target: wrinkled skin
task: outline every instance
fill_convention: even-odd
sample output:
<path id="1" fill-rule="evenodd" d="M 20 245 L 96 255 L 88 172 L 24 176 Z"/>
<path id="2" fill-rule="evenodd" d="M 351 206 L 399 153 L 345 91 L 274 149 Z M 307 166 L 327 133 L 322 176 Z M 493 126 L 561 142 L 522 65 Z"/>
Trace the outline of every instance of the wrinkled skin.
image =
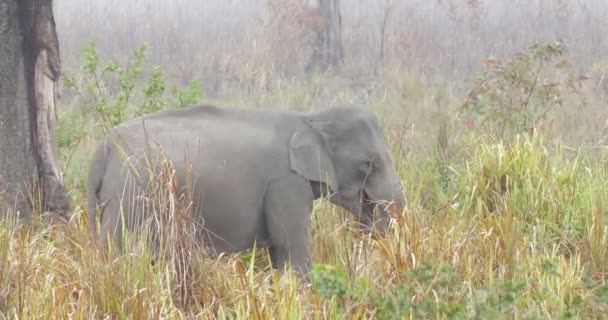
<path id="1" fill-rule="evenodd" d="M 160 145 L 172 161 L 181 187 L 186 180 L 187 162 L 192 164 L 194 205 L 190 215 L 206 229 L 199 232 L 200 239 L 217 254 L 243 250 L 256 245 L 269 248 L 274 268 L 283 268 L 287 262 L 297 271 L 308 273 L 310 261 L 307 245 L 310 233 L 309 229 L 313 200 L 323 197 L 353 213 L 367 231 L 385 230 L 389 223 L 391 214 L 401 214 L 404 199 L 402 190 L 390 156 L 388 147 L 374 115 L 357 107 L 339 107 L 308 113 L 227 109 L 210 106 L 196 106 L 191 108 L 169 110 L 128 121 L 114 128 L 108 138 L 99 145 L 91 163 L 87 186 L 90 230 L 96 235 L 96 212 L 100 215 L 100 235 L 102 247 L 107 247 L 109 236 L 119 245 L 121 241 L 122 211 L 127 229 L 133 230 L 150 215 L 149 210 L 132 204 L 140 189 L 131 186 L 142 186 L 131 172 L 129 168 L 141 168 L 143 152 L 152 160 Z M 127 154 L 133 165 L 124 164 Z"/>

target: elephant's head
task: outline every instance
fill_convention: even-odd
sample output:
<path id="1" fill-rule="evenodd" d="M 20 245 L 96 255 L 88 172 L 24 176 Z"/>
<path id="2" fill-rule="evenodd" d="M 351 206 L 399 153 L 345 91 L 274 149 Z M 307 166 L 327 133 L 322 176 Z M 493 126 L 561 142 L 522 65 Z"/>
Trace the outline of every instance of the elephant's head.
<path id="1" fill-rule="evenodd" d="M 292 169 L 310 181 L 317 182 L 323 194 L 329 190 L 328 198 L 331 202 L 347 209 L 355 215 L 367 231 L 375 230 L 384 231 L 389 224 L 391 215 L 401 214 L 404 201 L 404 197 L 400 182 L 390 156 L 389 148 L 375 116 L 368 112 L 356 107 L 339 107 L 313 113 L 306 116 L 303 122 L 293 135 L 290 144 L 290 164 Z"/>

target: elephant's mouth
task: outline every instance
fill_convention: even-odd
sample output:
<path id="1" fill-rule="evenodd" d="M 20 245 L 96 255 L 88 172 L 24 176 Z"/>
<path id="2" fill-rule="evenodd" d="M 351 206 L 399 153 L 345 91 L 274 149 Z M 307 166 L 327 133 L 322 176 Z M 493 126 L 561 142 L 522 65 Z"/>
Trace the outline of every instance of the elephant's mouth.
<path id="1" fill-rule="evenodd" d="M 385 233 L 389 228 L 392 221 L 391 213 L 394 209 L 394 204 L 387 201 L 381 201 L 373 199 L 369 196 L 365 190 L 362 190 L 361 205 L 361 209 L 359 213 L 359 221 L 364 232 L 368 233 L 372 232 L 377 233 L 375 232 Z"/>

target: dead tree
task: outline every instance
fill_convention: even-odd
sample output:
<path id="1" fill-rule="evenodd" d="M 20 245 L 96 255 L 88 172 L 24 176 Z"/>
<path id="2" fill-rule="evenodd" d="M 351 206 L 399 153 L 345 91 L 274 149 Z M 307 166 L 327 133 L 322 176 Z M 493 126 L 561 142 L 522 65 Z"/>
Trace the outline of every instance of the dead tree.
<path id="1" fill-rule="evenodd" d="M 384 63 L 385 53 L 385 47 L 386 29 L 388 22 L 390 14 L 393 10 L 394 4 L 393 0 L 385 0 L 383 14 L 380 27 L 380 36 L 379 57 L 380 63 Z"/>
<path id="2" fill-rule="evenodd" d="M 340 10 L 340 0 L 317 0 L 317 9 L 322 21 L 320 28 L 316 31 L 315 40 L 311 57 L 305 68 L 307 72 L 315 70 L 324 71 L 331 67 L 336 67 L 342 62 L 344 54 L 341 31 L 342 27 L 342 20 Z"/>
<path id="3" fill-rule="evenodd" d="M 60 72 L 60 58 L 54 18 L 52 0 L 0 0 L 0 206 L 1 214 L 11 211 L 20 213 L 23 217 L 30 218 L 33 210 L 41 210 L 41 213 L 67 214 L 70 204 L 62 182 L 56 159 L 55 123 L 56 115 L 55 109 L 56 85 Z"/>

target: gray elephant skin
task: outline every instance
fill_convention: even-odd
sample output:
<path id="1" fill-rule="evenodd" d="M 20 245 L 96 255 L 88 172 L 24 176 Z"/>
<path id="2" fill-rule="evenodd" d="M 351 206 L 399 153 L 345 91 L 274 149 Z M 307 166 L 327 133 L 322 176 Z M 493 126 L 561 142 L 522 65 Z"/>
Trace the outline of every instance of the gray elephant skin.
<path id="1" fill-rule="evenodd" d="M 356 106 L 342 106 L 307 112 L 239 109 L 200 105 L 179 109 L 171 109 L 133 119 L 114 127 L 97 148 L 93 156 L 87 182 L 89 228 L 95 238 L 99 237 L 102 248 L 107 248 L 110 239 L 121 248 L 123 225 L 131 232 L 152 214 L 143 206 L 133 205 L 151 177 L 137 178 L 133 171 L 145 172 L 143 156 L 153 160 L 160 147 L 173 164 L 180 188 L 184 189 L 187 174 L 194 175 L 191 217 L 201 228 L 196 232 L 198 241 L 216 253 L 229 253 L 257 246 L 268 248 L 273 267 L 282 268 L 289 262 L 293 269 L 306 274 L 311 263 L 308 245 L 313 200 L 323 197 L 353 213 L 365 231 L 386 230 L 392 215 L 402 213 L 404 196 L 387 144 L 376 117 L 370 112 Z M 100 234 L 96 235 L 98 212 Z"/>

